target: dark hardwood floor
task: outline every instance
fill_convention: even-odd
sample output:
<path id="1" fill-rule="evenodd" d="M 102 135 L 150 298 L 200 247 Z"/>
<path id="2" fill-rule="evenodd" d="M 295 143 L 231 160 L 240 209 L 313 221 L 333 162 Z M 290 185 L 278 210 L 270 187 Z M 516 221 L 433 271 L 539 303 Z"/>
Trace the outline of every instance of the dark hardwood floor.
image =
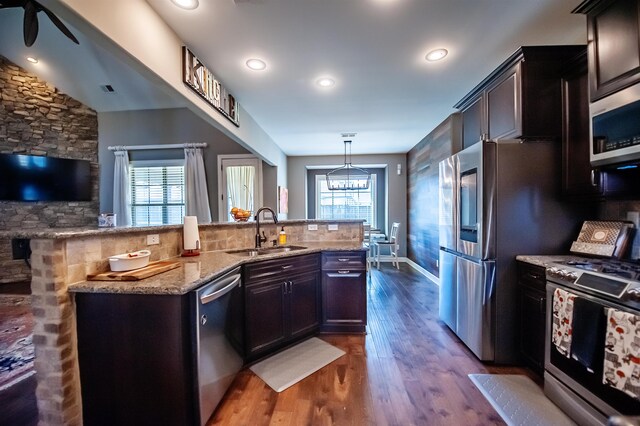
<path id="1" fill-rule="evenodd" d="M 438 288 L 407 265 L 402 264 L 399 271 L 385 264 L 380 272 L 374 268 L 368 287 L 368 335 L 321 335 L 322 339 L 345 350 L 347 354 L 311 376 L 280 393 L 274 391 L 248 369 L 244 369 L 238 376 L 207 425 L 479 425 L 504 424 L 498 415 L 467 377 L 469 373 L 507 373 L 526 374 L 540 383 L 538 378 L 524 368 L 483 365 L 438 319 Z M 37 408 L 35 404 L 35 376 L 6 391 L 0 392 L 0 425 L 32 425 L 37 423 Z"/>
<path id="2" fill-rule="evenodd" d="M 347 354 L 306 379 L 280 393 L 273 391 L 247 368 L 239 374 L 207 425 L 475 425 L 504 424 L 499 416 L 467 377 L 468 373 L 503 373 L 526 374 L 540 383 L 539 379 L 524 368 L 484 365 L 465 347 L 445 325 L 438 321 L 438 287 L 404 263 L 399 271 L 384 264 L 381 271 L 373 270 L 368 290 L 368 334 L 364 336 L 326 335 L 320 337 L 344 350 Z"/>

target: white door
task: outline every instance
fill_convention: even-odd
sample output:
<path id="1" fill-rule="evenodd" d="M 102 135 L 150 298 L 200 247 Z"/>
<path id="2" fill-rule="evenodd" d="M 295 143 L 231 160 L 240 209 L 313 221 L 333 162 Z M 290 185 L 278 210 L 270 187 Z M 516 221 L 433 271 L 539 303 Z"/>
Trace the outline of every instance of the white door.
<path id="1" fill-rule="evenodd" d="M 219 171 L 218 186 L 220 195 L 219 204 L 219 221 L 224 222 L 232 222 L 234 219 L 230 212 L 233 207 L 235 207 L 252 212 L 252 217 L 256 211 L 262 204 L 262 172 L 261 161 L 256 157 L 249 155 L 218 155 Z"/>

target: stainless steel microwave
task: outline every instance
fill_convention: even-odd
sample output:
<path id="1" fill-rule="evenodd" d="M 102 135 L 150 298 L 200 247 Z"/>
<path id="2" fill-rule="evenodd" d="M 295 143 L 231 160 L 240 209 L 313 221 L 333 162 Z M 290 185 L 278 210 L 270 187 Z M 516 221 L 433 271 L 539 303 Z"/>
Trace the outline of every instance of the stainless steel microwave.
<path id="1" fill-rule="evenodd" d="M 618 165 L 624 166 L 636 162 L 640 162 L 640 82 L 595 102 L 590 105 L 591 127 L 591 133 L 592 139 L 590 155 L 591 165 L 595 167 Z"/>

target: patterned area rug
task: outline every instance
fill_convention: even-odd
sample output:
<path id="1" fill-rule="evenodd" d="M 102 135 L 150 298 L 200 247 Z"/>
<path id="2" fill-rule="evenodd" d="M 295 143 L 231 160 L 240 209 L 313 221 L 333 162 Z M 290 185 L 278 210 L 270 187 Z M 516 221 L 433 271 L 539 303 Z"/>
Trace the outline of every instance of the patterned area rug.
<path id="1" fill-rule="evenodd" d="M 34 366 L 35 351 L 32 341 L 32 335 L 34 323 L 31 308 L 31 297 L 27 295 L 8 295 L 0 294 L 0 391 L 5 389 L 35 373 Z"/>

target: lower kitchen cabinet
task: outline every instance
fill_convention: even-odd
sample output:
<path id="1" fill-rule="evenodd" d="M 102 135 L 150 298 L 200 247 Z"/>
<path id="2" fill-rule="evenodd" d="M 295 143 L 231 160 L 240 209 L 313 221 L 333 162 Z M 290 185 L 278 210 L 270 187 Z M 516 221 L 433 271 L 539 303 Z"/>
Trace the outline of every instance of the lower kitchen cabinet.
<path id="1" fill-rule="evenodd" d="M 541 376 L 544 371 L 544 357 L 546 314 L 546 288 L 545 267 L 530 264 L 523 262 L 518 262 L 519 308 L 520 315 L 519 342 L 521 357 L 528 367 Z"/>
<path id="2" fill-rule="evenodd" d="M 250 362 L 302 338 L 317 332 L 320 324 L 320 302 L 319 255 L 314 254 L 264 261 L 245 265 L 245 313 L 246 317 L 245 348 L 245 359 Z"/>
<path id="3" fill-rule="evenodd" d="M 322 332 L 355 333 L 362 333 L 366 332 L 367 316 L 366 289 L 366 265 L 365 252 L 325 252 L 322 258 Z"/>
<path id="4" fill-rule="evenodd" d="M 77 320 L 78 352 L 82 393 L 83 419 L 85 425 L 195 425 L 197 421 L 197 401 L 194 384 L 194 362 L 192 354 L 189 299 L 185 296 L 77 293 L 75 297 Z"/>

